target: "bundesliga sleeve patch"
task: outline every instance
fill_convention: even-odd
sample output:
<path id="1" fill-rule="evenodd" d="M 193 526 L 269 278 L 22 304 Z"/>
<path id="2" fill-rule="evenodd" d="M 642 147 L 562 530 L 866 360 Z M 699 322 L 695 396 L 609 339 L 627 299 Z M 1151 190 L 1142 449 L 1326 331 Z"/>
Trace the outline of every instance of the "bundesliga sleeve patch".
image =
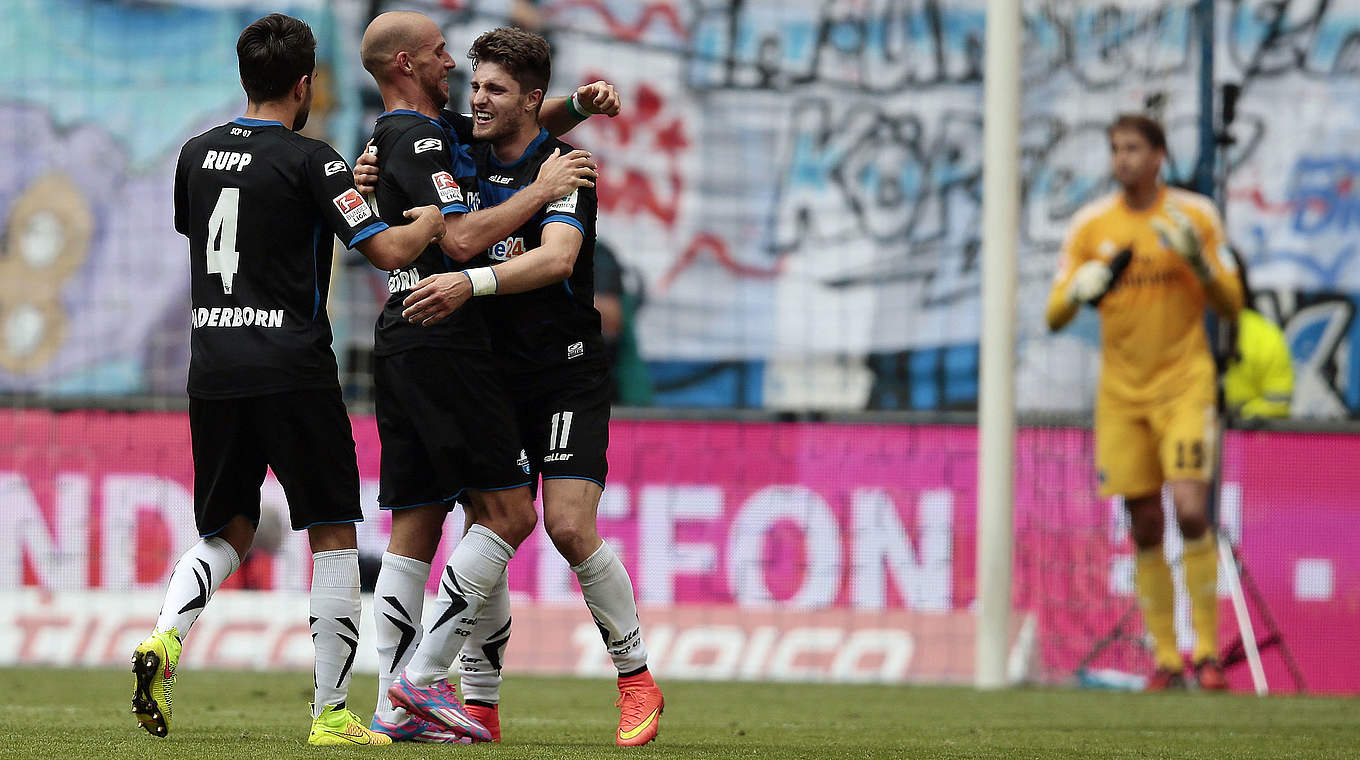
<path id="1" fill-rule="evenodd" d="M 432 150 L 439 150 L 442 146 L 442 141 L 437 138 L 424 138 L 415 142 L 413 146 L 414 153 L 418 154 Z"/>
<path id="2" fill-rule="evenodd" d="M 344 171 L 348 169 L 346 162 L 337 160 L 327 163 L 324 167 L 324 172 L 325 176 L 330 176 Z"/>
<path id="3" fill-rule="evenodd" d="M 563 213 L 575 213 L 577 208 L 578 191 L 573 190 L 572 193 L 549 204 L 546 210 L 550 213 L 556 212 Z"/>
<path id="4" fill-rule="evenodd" d="M 334 198 L 332 202 L 342 215 L 350 227 L 356 226 L 361 222 L 370 217 L 372 213 L 368 205 L 356 189 L 351 188 Z"/>
<path id="5" fill-rule="evenodd" d="M 445 203 L 462 202 L 463 198 L 460 187 L 449 173 L 441 171 L 433 174 L 431 176 L 441 202 Z"/>

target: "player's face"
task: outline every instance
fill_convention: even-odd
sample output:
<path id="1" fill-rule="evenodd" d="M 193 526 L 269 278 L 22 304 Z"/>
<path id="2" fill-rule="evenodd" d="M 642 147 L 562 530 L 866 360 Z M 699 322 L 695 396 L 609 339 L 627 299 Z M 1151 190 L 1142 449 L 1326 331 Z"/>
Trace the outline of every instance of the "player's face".
<path id="1" fill-rule="evenodd" d="M 1135 130 L 1120 130 L 1114 131 L 1110 137 L 1111 157 L 1111 171 L 1117 182 L 1126 189 L 1145 185 L 1154 182 L 1159 175 L 1165 151 L 1153 147 L 1143 135 Z"/>
<path id="2" fill-rule="evenodd" d="M 411 62 L 414 76 L 421 89 L 430 99 L 436 108 L 442 108 L 448 103 L 449 97 L 448 73 L 455 68 L 456 64 L 446 49 L 446 42 L 436 26 L 431 23 L 431 30 L 423 42 L 411 56 Z"/>
<path id="3" fill-rule="evenodd" d="M 534 107 L 536 90 L 526 93 L 522 92 L 520 85 L 502 65 L 491 62 L 480 62 L 474 72 L 471 82 L 471 96 L 470 103 L 474 119 L 474 138 L 492 141 L 514 134 L 524 127 L 526 122 L 535 119 Z"/>

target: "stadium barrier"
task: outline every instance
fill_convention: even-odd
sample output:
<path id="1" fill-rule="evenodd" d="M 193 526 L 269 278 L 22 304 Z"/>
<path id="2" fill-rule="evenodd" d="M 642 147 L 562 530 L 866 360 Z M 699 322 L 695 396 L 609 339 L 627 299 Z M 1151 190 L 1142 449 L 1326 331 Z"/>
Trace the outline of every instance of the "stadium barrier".
<path id="1" fill-rule="evenodd" d="M 612 427 L 610 484 L 600 507 L 600 528 L 632 573 L 656 670 L 667 677 L 814 681 L 971 682 L 976 523 L 976 431 L 970 425 L 668 420 L 616 420 Z M 0 410 L 0 664 L 119 665 L 151 625 L 174 560 L 194 539 L 187 418 L 181 413 L 20 410 Z M 1225 443 L 1221 517 L 1314 692 L 1360 693 L 1360 635 L 1352 624 L 1360 604 L 1360 472 L 1360 437 L 1331 433 L 1231 431 Z M 1119 503 L 1096 498 L 1089 429 L 1024 427 L 1017 437 L 1013 675 L 1043 682 L 1070 682 L 1074 668 L 1132 604 L 1132 552 Z M 306 667 L 309 660 L 303 596 L 310 574 L 306 536 L 287 531 L 282 490 L 269 478 L 256 550 L 216 598 L 188 641 L 186 667 Z M 606 675 L 611 671 L 568 568 L 539 529 L 510 564 L 515 627 L 507 663 L 526 672 Z M 361 553 L 369 563 L 382 553 L 390 520 L 375 508 L 378 442 L 372 417 L 353 417 L 367 518 L 359 527 Z M 1108 647 L 1092 667 L 1139 673 L 1149 666 L 1134 629 L 1119 646 Z M 1278 653 L 1265 653 L 1271 683 L 1288 682 Z M 1187 606 L 1181 599 L 1179 631 L 1185 649 L 1192 643 Z M 1230 639 L 1233 617 L 1224 594 L 1222 636 Z M 457 538 L 450 529 L 435 561 L 441 564 Z M 1181 549 L 1172 534 L 1165 547 L 1174 564 Z M 1248 686 L 1245 673 L 1233 671 L 1229 678 L 1237 689 Z M 375 656 L 366 651 L 355 667 L 372 670 Z"/>

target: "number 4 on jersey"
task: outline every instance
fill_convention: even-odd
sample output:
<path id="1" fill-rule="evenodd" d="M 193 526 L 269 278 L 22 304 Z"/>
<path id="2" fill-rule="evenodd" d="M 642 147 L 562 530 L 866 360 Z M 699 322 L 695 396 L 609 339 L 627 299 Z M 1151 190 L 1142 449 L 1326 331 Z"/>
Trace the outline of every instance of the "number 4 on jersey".
<path id="1" fill-rule="evenodd" d="M 209 220 L 206 259 L 208 274 L 221 274 L 224 293 L 230 295 L 235 274 L 238 270 L 239 254 L 236 250 L 237 227 L 240 189 L 236 188 L 223 188 Z"/>

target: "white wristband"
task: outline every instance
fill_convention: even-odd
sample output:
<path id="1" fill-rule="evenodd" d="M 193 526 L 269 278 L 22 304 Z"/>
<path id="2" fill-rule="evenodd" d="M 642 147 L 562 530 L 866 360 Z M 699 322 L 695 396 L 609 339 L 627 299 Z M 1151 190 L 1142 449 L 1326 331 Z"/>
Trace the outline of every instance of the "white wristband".
<path id="1" fill-rule="evenodd" d="M 494 295 L 497 291 L 498 280 L 491 266 L 464 270 L 464 274 L 468 277 L 472 286 L 473 296 Z"/>

